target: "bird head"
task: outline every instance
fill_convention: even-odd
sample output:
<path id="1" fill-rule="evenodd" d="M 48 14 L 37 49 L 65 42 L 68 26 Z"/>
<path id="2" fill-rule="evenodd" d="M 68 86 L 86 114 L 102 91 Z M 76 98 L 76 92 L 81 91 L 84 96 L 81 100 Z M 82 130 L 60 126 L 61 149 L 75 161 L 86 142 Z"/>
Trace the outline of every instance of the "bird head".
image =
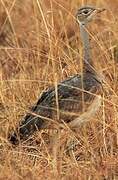
<path id="1" fill-rule="evenodd" d="M 98 8 L 90 6 L 83 6 L 85 7 L 81 7 L 80 10 L 79 8 L 76 15 L 77 21 L 78 22 L 84 25 L 93 20 L 95 16 L 105 10 L 105 8 Z"/>

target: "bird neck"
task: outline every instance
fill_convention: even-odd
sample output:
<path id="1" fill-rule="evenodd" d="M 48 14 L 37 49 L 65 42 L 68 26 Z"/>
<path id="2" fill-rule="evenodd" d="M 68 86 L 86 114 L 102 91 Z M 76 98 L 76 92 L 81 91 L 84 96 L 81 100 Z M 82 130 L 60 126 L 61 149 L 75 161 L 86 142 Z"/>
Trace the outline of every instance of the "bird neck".
<path id="1" fill-rule="evenodd" d="M 81 37 L 83 44 L 83 52 L 84 56 L 83 59 L 84 57 L 83 61 L 84 59 L 83 66 L 84 66 L 83 69 L 86 73 L 86 71 L 94 72 L 94 71 L 91 55 L 91 49 L 90 44 L 89 35 L 86 28 L 86 25 L 82 24 L 80 24 L 80 31 Z"/>

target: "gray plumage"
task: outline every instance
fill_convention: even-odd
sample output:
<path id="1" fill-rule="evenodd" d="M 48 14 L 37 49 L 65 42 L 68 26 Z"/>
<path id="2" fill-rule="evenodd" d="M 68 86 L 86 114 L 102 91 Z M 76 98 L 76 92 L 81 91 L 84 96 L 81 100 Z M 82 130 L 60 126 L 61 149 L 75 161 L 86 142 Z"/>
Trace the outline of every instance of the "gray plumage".
<path id="1" fill-rule="evenodd" d="M 101 93 L 102 85 L 95 71 L 92 66 L 91 54 L 90 50 L 89 37 L 86 28 L 87 23 L 92 19 L 92 13 L 95 14 L 95 11 L 101 12 L 101 10 L 93 7 L 83 7 L 78 10 L 78 11 L 76 16 L 80 26 L 80 31 L 83 43 L 84 51 L 84 64 L 83 75 L 81 75 L 77 74 L 72 77 L 69 78 L 62 82 L 57 85 L 57 93 L 54 87 L 50 89 L 43 93 L 36 104 L 26 116 L 24 117 L 16 131 L 11 135 L 10 136 L 10 140 L 13 144 L 17 144 L 18 143 L 18 139 L 23 140 L 21 139 L 26 139 L 31 135 L 38 129 L 48 128 L 54 123 L 51 121 L 62 123 L 63 121 L 67 123 L 71 122 L 81 115 L 83 111 L 87 111 L 90 105 L 96 97 L 96 95 L 102 94 Z"/>

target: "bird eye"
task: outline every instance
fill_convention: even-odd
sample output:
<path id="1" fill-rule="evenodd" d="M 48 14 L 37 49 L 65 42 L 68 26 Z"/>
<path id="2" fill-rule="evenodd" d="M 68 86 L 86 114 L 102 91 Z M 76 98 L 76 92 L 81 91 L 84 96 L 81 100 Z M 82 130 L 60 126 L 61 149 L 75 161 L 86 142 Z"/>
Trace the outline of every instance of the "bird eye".
<path id="1" fill-rule="evenodd" d="M 84 10 L 82 13 L 86 15 L 89 13 L 89 10 Z"/>
<path id="2" fill-rule="evenodd" d="M 91 8 L 87 9 L 83 9 L 83 12 L 82 10 L 81 14 L 86 15 L 91 13 L 92 11 L 93 13 L 93 9 L 89 9 Z"/>

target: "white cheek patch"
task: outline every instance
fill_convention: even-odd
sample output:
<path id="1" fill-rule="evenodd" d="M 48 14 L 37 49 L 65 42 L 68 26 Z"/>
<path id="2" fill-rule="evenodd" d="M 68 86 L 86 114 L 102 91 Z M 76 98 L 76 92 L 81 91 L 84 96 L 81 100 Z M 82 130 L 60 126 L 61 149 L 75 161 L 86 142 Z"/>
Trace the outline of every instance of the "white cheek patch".
<path id="1" fill-rule="evenodd" d="M 96 14 L 97 13 L 95 9 L 91 14 L 90 16 L 89 14 L 87 20 L 90 21 L 91 21 L 91 20 Z"/>

